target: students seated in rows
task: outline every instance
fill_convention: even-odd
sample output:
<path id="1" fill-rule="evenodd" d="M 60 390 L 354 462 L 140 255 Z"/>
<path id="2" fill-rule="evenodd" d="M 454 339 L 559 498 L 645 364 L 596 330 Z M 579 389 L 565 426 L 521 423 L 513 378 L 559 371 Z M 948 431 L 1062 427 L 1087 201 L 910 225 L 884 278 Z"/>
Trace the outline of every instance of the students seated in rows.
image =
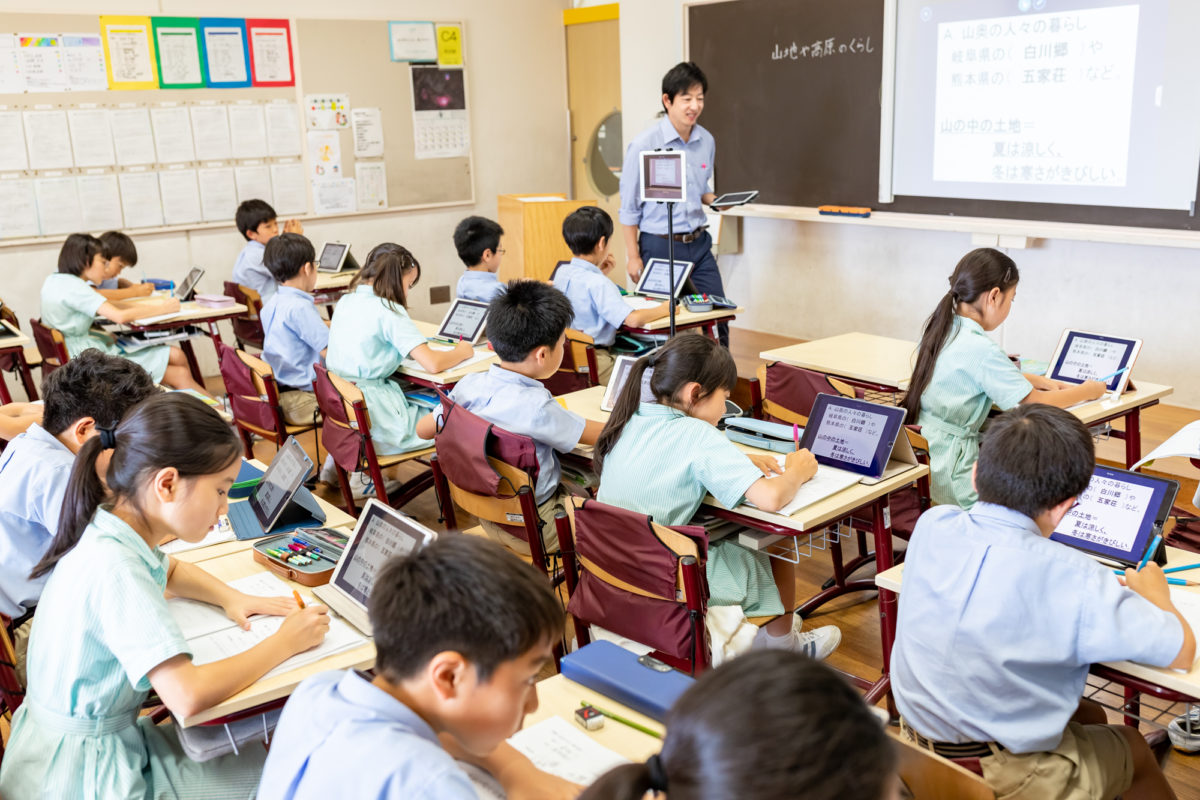
<path id="1" fill-rule="evenodd" d="M 135 297 L 146 297 L 153 293 L 154 285 L 150 283 L 134 283 L 119 276 L 124 269 L 136 265 L 138 258 L 136 247 L 130 237 L 120 231 L 108 231 L 98 237 L 102 246 L 102 255 L 107 261 L 107 267 L 102 281 L 94 288 L 108 300 L 120 300 Z"/>
<path id="2" fill-rule="evenodd" d="M 1063 407 L 1102 396 L 1105 384 L 1092 380 L 1079 385 L 1062 383 L 1038 375 L 1024 374 L 986 333 L 1000 327 L 1011 311 L 1020 274 L 1014 262 L 1006 255 L 991 248 L 979 248 L 963 256 L 949 278 L 950 287 L 926 323 L 904 406 L 908 412 L 908 422 L 920 425 L 922 434 L 929 442 L 932 500 L 938 504 L 955 504 L 969 509 L 977 499 L 970 475 L 979 451 L 979 432 L 993 405 L 1005 411 L 1021 403 L 1034 402 Z"/>
<path id="3" fill-rule="evenodd" d="M 1004 798 L 1174 798 L 1150 749 L 1136 728 L 1108 725 L 1101 707 L 1081 698 L 1091 663 L 1126 659 L 1161 667 L 1190 669 L 1197 649 L 1192 629 L 1172 604 L 1164 574 L 1154 562 L 1119 579 L 1112 570 L 1082 553 L 1048 538 L 1089 484 L 1094 466 L 1093 440 L 1085 426 L 1068 412 L 1041 404 L 1019 406 L 991 421 L 973 471 L 980 501 L 969 511 L 950 506 L 935 507 L 920 517 L 908 548 L 891 669 L 893 693 L 909 737 L 949 757 L 979 757 L 985 780 Z"/>
<path id="4" fill-rule="evenodd" d="M 498 223 L 480 216 L 471 216 L 462 220 L 454 230 L 453 239 L 458 255 L 467 269 L 457 282 L 456 297 L 488 303 L 506 288 L 498 279 L 497 274 L 504 252 L 500 247 L 500 238 L 505 233 Z"/>
<path id="5" fill-rule="evenodd" d="M 0 406 L 0 442 L 10 441 L 26 431 L 32 424 L 41 423 L 43 416 L 43 405 L 39 403 L 12 402 Z"/>
<path id="6" fill-rule="evenodd" d="M 239 691 L 288 658 L 322 642 L 329 625 L 328 610 L 315 604 L 299 610 L 292 598 L 251 596 L 236 591 L 196 566 L 167 557 L 157 546 L 170 535 L 188 542 L 200 541 L 228 507 L 227 495 L 240 469 L 242 448 L 237 435 L 215 410 L 191 395 L 165 392 L 142 402 L 115 429 L 104 428 L 82 446 L 74 466 L 56 539 L 32 573 L 35 579 L 54 569 L 39 603 L 28 654 L 30 680 L 26 700 L 17 712 L 0 773 L 0 794 L 9 800 L 50 797 L 125 798 L 245 798 L 253 795 L 265 756 L 261 748 L 246 747 L 241 753 L 197 764 L 182 753 L 173 725 L 158 725 L 139 712 L 151 689 L 175 715 L 195 715 Z M 189 646 L 168 609 L 165 593 L 216 605 L 242 626 L 251 614 L 287 615 L 275 633 L 238 655 L 201 665 L 193 664 Z M 98 469 L 102 457 L 107 464 L 102 484 Z"/>
<path id="7" fill-rule="evenodd" d="M 253 199 L 242 202 L 236 210 L 235 221 L 239 231 L 247 241 L 236 260 L 232 274 L 233 281 L 256 291 L 264 304 L 277 289 L 276 281 L 264 263 L 264 252 L 266 244 L 280 233 L 275 210 L 266 201 Z M 292 219 L 284 223 L 283 232 L 302 234 L 304 229 L 298 220 Z"/>
<path id="8" fill-rule="evenodd" d="M 145 370 L 132 361 L 89 348 L 46 377 L 41 388 L 45 400 L 39 422 L 11 441 L 0 455 L 0 613 L 13 619 L 19 673 L 23 673 L 24 655 L 32 615 L 48 576 L 30 579 L 30 571 L 42 559 L 57 532 L 64 499 L 77 451 L 102 428 L 115 428 L 130 408 L 159 391 Z"/>
<path id="9" fill-rule="evenodd" d="M 669 309 L 666 301 L 652 308 L 635 310 L 626 302 L 616 284 L 607 277 L 615 262 L 610 250 L 613 223 L 607 212 L 597 207 L 583 207 L 571 213 L 563 222 L 562 230 L 564 238 L 573 256 L 570 262 L 558 268 L 553 283 L 571 302 L 575 314 L 571 327 L 594 338 L 599 382 L 607 383 L 614 360 L 608 349 L 614 343 L 618 329 L 622 326 L 639 327 L 668 315 Z"/>
<path id="10" fill-rule="evenodd" d="M 458 405 L 505 430 L 534 439 L 539 468 L 535 497 L 538 504 L 546 553 L 559 550 L 553 519 L 568 493 L 560 486 L 561 470 L 557 452 L 570 452 L 577 444 L 594 444 L 603 426 L 562 408 L 540 381 L 553 375 L 561 364 L 565 346 L 565 331 L 572 316 L 571 304 L 560 291 L 540 281 L 516 280 L 490 304 L 487 321 L 487 336 L 500 361 L 486 372 L 469 374 L 456 384 L 450 396 Z M 488 521 L 480 522 L 491 537 L 524 554 L 529 554 L 529 544 Z M 433 438 L 441 411 L 422 418 L 416 432 L 424 438 Z"/>
<path id="11" fill-rule="evenodd" d="M 337 797 L 401 800 L 475 800 L 477 793 L 455 758 L 484 767 L 498 779 L 510 797 L 571 798 L 579 788 L 540 771 L 505 741 L 538 706 L 536 680 L 552 657 L 552 646 L 562 635 L 565 614 L 543 575 L 493 543 L 474 536 L 447 535 L 407 557 L 396 557 L 380 568 L 368 603 L 376 653 L 374 676 L 358 671 L 321 673 L 303 681 L 290 698 L 279 721 L 258 792 L 258 800 L 326 800 Z"/>
<path id="12" fill-rule="evenodd" d="M 635 361 L 615 407 L 595 446 L 593 465 L 600 477 L 599 501 L 652 516 L 657 523 L 668 526 L 689 524 L 709 492 L 724 506 L 732 509 L 747 500 L 765 511 L 776 511 L 790 502 L 804 483 L 816 474 L 817 464 L 809 450 L 789 452 L 782 471 L 774 457 L 746 455 L 716 427 L 738 378 L 730 351 L 703 335 L 685 335 L 674 338 L 656 352 Z M 816 658 L 824 658 L 838 646 L 842 635 L 835 625 L 801 633 L 801 620 L 790 612 L 795 606 L 795 565 L 738 545 L 733 537 L 711 543 L 706 569 L 710 592 L 709 606 L 740 606 L 747 616 L 777 616 L 757 633 L 754 646 L 796 649 Z M 643 377 L 648 369 L 653 402 L 641 402 Z"/>
<path id="13" fill-rule="evenodd" d="M 619 766 L 602 776 L 581 795 L 579 800 L 642 800 L 648 791 L 668 800 L 706 800 L 710 798 L 753 798 L 757 800 L 892 800 L 896 797 L 895 752 L 884 727 L 863 701 L 861 695 L 833 670 L 800 654 L 764 650 L 739 657 L 703 674 L 669 709 L 662 751 L 644 762 Z"/>
<path id="14" fill-rule="evenodd" d="M 407 313 L 407 296 L 420 277 L 420 264 L 407 249 L 397 244 L 383 243 L 370 250 L 362 269 L 350 285 L 350 291 L 339 300 L 332 320 L 326 361 L 330 371 L 356 384 L 363 393 L 370 414 L 372 439 L 378 454 L 396 454 L 431 446 L 432 442 L 418 435 L 416 427 L 422 411 L 405 398 L 403 386 L 390 379 L 406 358 L 411 358 L 425 370 L 434 374 L 448 369 L 472 356 L 475 350 L 469 343 L 461 342 L 449 351 L 437 350 L 430 347 Z M 360 474 L 356 480 L 360 485 L 366 478 Z M 364 492 L 371 487 L 359 485 Z"/>
<path id="15" fill-rule="evenodd" d="M 76 233 L 69 236 L 63 244 L 58 261 L 58 272 L 47 277 L 41 291 L 41 322 L 59 330 L 63 335 L 68 353 L 72 357 L 89 348 L 129 358 L 147 370 L 155 381 L 176 389 L 190 389 L 207 394 L 204 388 L 193 380 L 186 358 L 179 347 L 171 345 L 156 345 L 126 352 L 109 335 L 92 330 L 93 318 L 98 314 L 116 323 L 127 323 L 141 318 L 176 312 L 181 307 L 178 299 L 169 297 L 140 300 L 108 300 L 87 283 L 100 284 L 107 266 L 101 241 L 87 234 Z"/>
<path id="16" fill-rule="evenodd" d="M 263 306 L 261 316 L 264 333 L 263 359 L 271 366 L 280 389 L 280 403 L 285 421 L 293 425 L 311 424 L 317 415 L 318 407 L 312 385 L 315 376 L 314 365 L 324 358 L 329 340 L 329 326 L 317 310 L 311 293 L 317 280 L 314 248 L 309 240 L 301 234 L 283 233 L 267 242 L 264 253 L 264 262 L 280 288 Z"/>

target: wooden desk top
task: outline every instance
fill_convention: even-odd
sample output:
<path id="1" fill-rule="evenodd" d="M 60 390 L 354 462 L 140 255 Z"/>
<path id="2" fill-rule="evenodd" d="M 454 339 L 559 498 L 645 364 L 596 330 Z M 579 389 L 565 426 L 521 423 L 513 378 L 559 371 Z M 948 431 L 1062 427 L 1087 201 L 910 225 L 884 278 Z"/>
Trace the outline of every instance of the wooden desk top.
<path id="1" fill-rule="evenodd" d="M 1200 699 L 1200 660 L 1198 660 L 1187 673 L 1165 668 L 1153 667 L 1128 661 L 1104 662 L 1104 665 L 1129 675 L 1176 692 Z M 899 593 L 902 587 L 904 563 L 876 575 L 875 582 L 880 588 Z M 1166 547 L 1168 566 L 1176 566 L 1200 562 L 1200 555 L 1172 547 Z M 1200 592 L 1200 587 L 1171 587 L 1173 591 Z M 1173 577 L 1185 577 L 1191 573 L 1182 573 Z"/>
<path id="2" fill-rule="evenodd" d="M 1173 393 L 1173 387 L 1136 380 L 1132 383 L 1137 387 L 1135 391 L 1128 391 L 1116 400 L 1109 400 L 1107 395 L 1100 399 L 1068 410 L 1086 424 L 1113 417 L 1155 402 L 1164 397 Z"/>
<path id="3" fill-rule="evenodd" d="M 558 716 L 574 725 L 573 714 L 583 700 L 662 733 L 666 730 L 661 723 L 558 674 L 537 683 L 539 708 L 525 717 L 524 728 L 553 716 Z M 606 719 L 602 729 L 586 733 L 597 743 L 634 762 L 642 762 L 661 749 L 663 741 L 610 719 Z"/>
<path id="4" fill-rule="evenodd" d="M 14 327 L 6 321 L 0 320 L 0 324 L 12 335 L 0 339 L 0 351 L 4 351 L 20 349 L 33 344 L 32 338 L 24 334 L 18 329 Z"/>
<path id="5" fill-rule="evenodd" d="M 358 274 L 358 270 L 344 270 L 337 273 L 332 273 L 318 272 L 316 283 L 314 289 L 314 293 L 336 289 L 343 289 L 347 287 Z"/>
<path id="6" fill-rule="evenodd" d="M 760 352 L 759 357 L 769 362 L 779 362 L 836 376 L 904 389 L 908 384 L 916 357 L 917 343 L 856 332 L 839 335 Z"/>
<path id="7" fill-rule="evenodd" d="M 245 689 L 211 708 L 188 717 L 176 717 L 177 721 L 185 728 L 251 708 L 290 695 L 299 683 L 309 676 L 325 671 L 343 669 L 364 669 L 373 666 L 375 659 L 374 643 L 368 642 L 355 648 L 328 656 L 318 661 L 282 674 L 260 679 Z M 205 571 L 226 582 L 268 570 L 254 562 L 250 553 L 242 551 L 205 561 L 202 565 Z M 289 587 L 311 595 L 311 588 L 285 580 Z"/>
<path id="8" fill-rule="evenodd" d="M 467 366 L 459 366 L 453 367 L 440 373 L 430 373 L 423 370 L 411 369 L 402 366 L 398 371 L 399 375 L 441 385 L 456 383 L 468 374 L 487 371 L 492 364 L 500 363 L 495 353 L 490 353 L 490 357 Z M 428 338 L 436 336 L 439 324 L 417 320 L 412 320 L 419 331 Z"/>
<path id="9" fill-rule="evenodd" d="M 849 513 L 878 498 L 907 485 L 928 473 L 928 467 L 921 465 L 873 485 L 856 484 L 799 510 L 790 517 L 764 511 L 745 504 L 739 505 L 735 512 L 744 516 L 765 521 L 800 532 L 810 531 L 843 518 Z M 589 420 L 606 422 L 609 415 L 600 409 L 605 387 L 598 386 L 563 395 L 558 398 L 568 410 L 578 414 Z M 768 451 L 737 444 L 743 452 L 773 456 L 778 454 Z M 591 458 L 591 447 L 582 446 L 573 451 L 576 455 Z M 705 499 L 705 505 L 723 508 L 710 494 Z"/>
<path id="10" fill-rule="evenodd" d="M 676 315 L 676 328 L 698 325 L 710 321 L 732 318 L 746 309 L 739 307 L 730 309 L 724 308 L 703 312 L 693 312 L 689 311 L 681 305 L 678 309 Z M 659 319 L 630 330 L 643 331 L 668 331 L 670 326 L 669 316 L 665 316 Z"/>
<path id="11" fill-rule="evenodd" d="M 245 305 L 237 303 L 220 308 L 211 308 L 203 306 L 195 301 L 182 302 L 179 312 L 173 316 L 147 324 L 138 319 L 128 323 L 129 327 L 135 327 L 165 325 L 213 319 L 221 319 L 245 313 L 248 309 Z M 128 302 L 140 302 L 151 298 L 137 298 Z"/>

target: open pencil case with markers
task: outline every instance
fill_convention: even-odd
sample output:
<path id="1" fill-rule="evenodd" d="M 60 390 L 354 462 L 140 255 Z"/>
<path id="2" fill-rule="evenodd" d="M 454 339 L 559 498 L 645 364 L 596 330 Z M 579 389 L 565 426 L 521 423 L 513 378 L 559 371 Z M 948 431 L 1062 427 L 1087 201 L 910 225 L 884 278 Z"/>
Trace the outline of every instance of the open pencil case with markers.
<path id="1" fill-rule="evenodd" d="M 347 543 L 348 536 L 340 531 L 327 528 L 299 528 L 285 533 L 266 537 L 257 541 L 253 547 L 253 559 L 280 577 L 307 586 L 320 586 L 329 582 Z"/>

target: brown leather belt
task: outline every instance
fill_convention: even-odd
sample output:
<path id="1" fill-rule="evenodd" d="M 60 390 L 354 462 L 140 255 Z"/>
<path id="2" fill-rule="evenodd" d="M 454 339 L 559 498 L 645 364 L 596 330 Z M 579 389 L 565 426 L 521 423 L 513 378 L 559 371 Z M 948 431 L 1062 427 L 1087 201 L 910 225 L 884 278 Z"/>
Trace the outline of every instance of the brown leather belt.
<path id="1" fill-rule="evenodd" d="M 933 741 L 924 737 L 902 722 L 901 726 L 906 736 L 919 746 L 945 758 L 953 760 L 977 758 L 983 758 L 993 755 L 993 747 L 1002 751 L 1006 749 L 997 742 L 976 742 L 950 743 Z"/>
<path id="2" fill-rule="evenodd" d="M 702 226 L 688 233 L 678 234 L 673 234 L 674 241 L 682 243 L 691 243 L 697 240 L 704 232 L 708 226 Z M 642 231 L 647 235 L 655 236 L 662 239 L 672 238 L 664 234 L 655 234 Z"/>

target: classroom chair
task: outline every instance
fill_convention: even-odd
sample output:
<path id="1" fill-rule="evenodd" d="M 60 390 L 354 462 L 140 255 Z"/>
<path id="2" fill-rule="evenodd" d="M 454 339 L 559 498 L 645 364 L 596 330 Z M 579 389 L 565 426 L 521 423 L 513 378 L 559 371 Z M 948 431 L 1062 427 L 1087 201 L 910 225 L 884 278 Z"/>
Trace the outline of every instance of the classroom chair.
<path id="1" fill-rule="evenodd" d="M 12 717 L 23 702 L 25 692 L 17 676 L 15 650 L 11 636 L 11 619 L 0 614 L 0 716 L 6 716 L 11 727 Z M 0 741 L 0 763 L 2 763 L 4 751 L 4 744 Z"/>
<path id="2" fill-rule="evenodd" d="M 944 758 L 909 741 L 893 736 L 893 742 L 897 758 L 897 772 L 913 800 L 995 800 L 994 792 L 977 772 L 969 770 L 955 762 Z"/>
<path id="3" fill-rule="evenodd" d="M 38 399 L 37 386 L 32 377 L 31 368 L 40 366 L 42 362 L 41 356 L 36 347 L 26 347 L 19 354 L 14 352 L 0 355 L 0 371 L 12 373 L 15 377 L 19 377 L 23 384 L 29 401 L 34 401 Z M 0 299 L 0 319 L 9 324 L 16 330 L 20 331 L 20 325 L 16 313 Z M 0 389 L 0 401 L 9 402 L 7 388 Z"/>
<path id="4" fill-rule="evenodd" d="M 243 443 L 247 459 L 253 459 L 253 436 L 257 435 L 265 439 L 274 441 L 277 447 L 282 447 L 288 437 L 313 431 L 319 426 L 319 416 L 315 416 L 311 424 L 292 425 L 285 422 L 280 404 L 278 385 L 271 367 L 265 361 L 242 350 L 233 348 L 223 343 L 218 343 L 220 372 L 229 398 L 230 408 Z"/>
<path id="5" fill-rule="evenodd" d="M 562 363 L 554 375 L 541 381 L 550 393 L 556 396 L 598 385 L 597 377 L 598 371 L 595 354 L 594 338 L 580 331 L 569 329 L 566 332 L 566 340 Z"/>
<path id="6" fill-rule="evenodd" d="M 43 324 L 39 320 L 31 318 L 30 325 L 34 340 L 41 357 L 41 366 L 43 379 L 56 369 L 64 364 L 69 360 L 69 356 L 62 333 L 57 329 Z"/>
<path id="7" fill-rule="evenodd" d="M 246 306 L 247 310 L 244 314 L 230 320 L 238 347 L 244 351 L 247 345 L 263 350 L 264 334 L 261 321 L 262 299 L 257 291 L 232 281 L 224 281 L 224 293 L 236 302 Z"/>
<path id="8" fill-rule="evenodd" d="M 516 537 L 529 543 L 531 561 L 556 583 L 545 547 L 534 493 L 539 467 L 533 440 L 497 427 L 453 402 L 449 397 L 439 392 L 443 408 L 443 422 L 435 437 L 436 454 L 430 461 L 446 530 L 458 529 L 455 505 L 478 518 L 494 523 Z M 560 543 L 569 521 L 555 520 Z"/>
<path id="9" fill-rule="evenodd" d="M 703 526 L 666 527 L 655 523 L 650 516 L 594 501 L 575 498 L 574 535 L 569 527 L 559 533 L 569 597 L 568 612 L 572 617 L 579 646 L 589 643 L 592 624 L 656 649 L 651 655 L 681 672 L 696 675 L 711 667 L 711 655 L 705 620 L 709 596 L 705 569 L 709 539 Z"/>
<path id="10" fill-rule="evenodd" d="M 374 483 L 377 497 L 383 503 L 400 508 L 434 485 L 434 476 L 431 470 L 424 470 L 389 494 L 382 470 L 410 460 L 428 466 L 433 447 L 392 455 L 380 455 L 376 453 L 370 431 L 370 416 L 363 393 L 353 383 L 327 371 L 320 363 L 314 365 L 316 373 L 313 386 L 323 419 L 321 439 L 326 449 L 333 458 L 347 513 L 357 517 L 357 509 L 349 482 L 349 472 L 367 471 Z"/>

